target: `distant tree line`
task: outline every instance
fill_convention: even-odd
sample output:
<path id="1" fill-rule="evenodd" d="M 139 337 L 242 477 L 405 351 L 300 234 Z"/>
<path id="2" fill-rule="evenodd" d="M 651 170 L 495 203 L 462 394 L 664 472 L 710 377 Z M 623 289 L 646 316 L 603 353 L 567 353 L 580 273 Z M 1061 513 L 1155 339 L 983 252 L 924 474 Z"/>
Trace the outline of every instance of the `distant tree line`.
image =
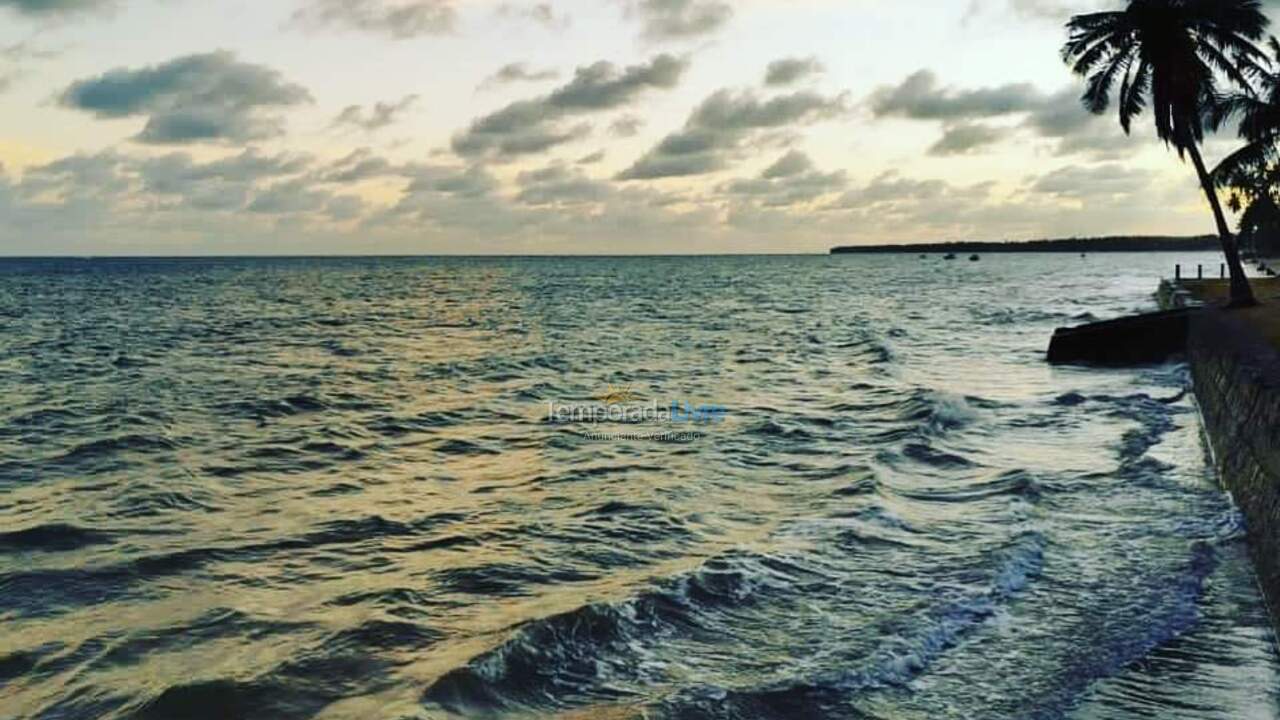
<path id="1" fill-rule="evenodd" d="M 832 250 L 832 254 L 880 254 L 903 253 L 938 254 L 985 253 L 1081 253 L 1122 252 L 1181 252 L 1214 251 L 1220 248 L 1219 240 L 1215 235 L 1191 237 L 1133 236 L 1051 239 L 1017 242 L 979 241 L 967 241 L 904 245 L 887 245 L 838 247 Z"/>

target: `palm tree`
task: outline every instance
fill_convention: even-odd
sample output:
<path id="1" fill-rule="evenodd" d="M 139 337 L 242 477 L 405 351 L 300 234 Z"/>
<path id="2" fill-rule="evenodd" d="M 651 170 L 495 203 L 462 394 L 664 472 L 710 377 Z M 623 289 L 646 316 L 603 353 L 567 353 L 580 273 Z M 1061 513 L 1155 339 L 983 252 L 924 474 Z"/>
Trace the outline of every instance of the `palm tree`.
<path id="1" fill-rule="evenodd" d="M 1280 236 L 1280 166 L 1265 160 L 1257 164 L 1237 160 L 1238 164 L 1222 164 L 1215 172 L 1215 177 L 1232 191 L 1229 203 L 1231 211 L 1239 214 L 1240 244 L 1242 248 L 1250 248 L 1254 257 L 1274 257 L 1280 249 L 1276 243 Z M 1261 158 L 1275 154 L 1275 147 L 1254 149 L 1251 154 L 1236 153 L 1232 157 L 1248 158 L 1252 157 Z"/>
<path id="2" fill-rule="evenodd" d="M 1232 179 L 1261 174 L 1280 161 L 1280 68 L 1280 42 L 1273 36 L 1268 43 L 1275 60 L 1274 64 L 1252 63 L 1247 69 L 1256 79 L 1256 88 L 1232 94 L 1218 103 L 1211 117 L 1213 129 L 1218 129 L 1234 118 L 1239 118 L 1239 136 L 1246 140 L 1246 145 L 1223 160 L 1213 173 L 1222 184 L 1234 185 Z"/>
<path id="3" fill-rule="evenodd" d="M 1245 146 L 1224 159 L 1213 172 L 1218 183 L 1232 190 L 1231 205 L 1234 212 L 1241 212 L 1240 224 L 1242 239 L 1252 240 L 1256 255 L 1261 249 L 1258 245 L 1266 243 L 1265 252 L 1274 253 L 1277 232 L 1280 228 L 1280 42 L 1272 37 L 1269 44 L 1275 60 L 1271 67 L 1255 67 L 1253 74 L 1257 76 L 1257 92 L 1235 93 L 1220 103 L 1212 119 L 1215 129 L 1234 118 L 1239 118 L 1239 134 L 1246 142 Z"/>
<path id="4" fill-rule="evenodd" d="M 1273 257 L 1279 249 L 1276 243 L 1280 233 L 1280 206 L 1272 193 L 1260 194 L 1243 209 L 1240 221 L 1241 237 L 1251 243 L 1254 255 L 1259 258 Z"/>
<path id="5" fill-rule="evenodd" d="M 1219 76 L 1246 93 L 1250 85 L 1247 74 L 1266 60 L 1264 54 L 1254 43 L 1262 39 L 1268 23 L 1258 0 L 1130 0 L 1125 10 L 1078 15 L 1068 22 L 1069 39 L 1061 52 L 1075 73 L 1088 79 L 1082 101 L 1089 110 L 1099 115 L 1107 110 L 1115 82 L 1121 80 L 1117 99 L 1121 127 L 1129 134 L 1134 120 L 1150 105 L 1153 111 L 1157 136 L 1177 150 L 1180 158 L 1190 157 L 1213 212 L 1231 276 L 1231 307 L 1242 307 L 1256 304 L 1214 182 L 1203 161 L 1199 148 L 1219 97 Z"/>

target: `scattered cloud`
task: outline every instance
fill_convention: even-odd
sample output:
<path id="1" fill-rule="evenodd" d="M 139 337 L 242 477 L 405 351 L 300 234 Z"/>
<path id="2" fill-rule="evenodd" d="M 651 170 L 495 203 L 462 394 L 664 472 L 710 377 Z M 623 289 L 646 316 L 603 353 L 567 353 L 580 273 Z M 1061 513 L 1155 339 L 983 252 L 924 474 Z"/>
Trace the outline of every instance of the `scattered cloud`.
<path id="1" fill-rule="evenodd" d="M 617 118 L 610 123 L 609 128 L 610 135 L 620 138 L 627 138 L 637 136 L 646 124 L 644 119 L 634 114 L 627 114 Z"/>
<path id="2" fill-rule="evenodd" d="M 37 47 L 33 38 L 0 47 L 0 60 L 12 63 L 19 63 L 34 60 L 47 60 L 54 59 L 63 53 L 59 50 Z"/>
<path id="3" fill-rule="evenodd" d="M 936 201 L 958 192 L 956 188 L 941 180 L 920 180 L 903 177 L 897 171 L 887 171 L 874 178 L 864 186 L 850 190 L 841 196 L 831 207 L 841 209 L 864 209 L 876 207 L 887 209 L 902 205 Z"/>
<path id="4" fill-rule="evenodd" d="M 648 90 L 669 89 L 677 85 L 688 65 L 687 61 L 668 54 L 662 54 L 643 64 L 620 68 L 607 61 L 578 68 L 573 79 L 545 96 L 516 102 L 474 121 L 469 128 L 453 138 L 452 147 L 457 154 L 466 157 L 509 157 L 539 153 L 557 145 L 585 137 L 591 128 L 583 123 L 567 126 L 563 122 L 570 118 L 623 107 Z"/>
<path id="5" fill-rule="evenodd" d="M 570 169 L 562 165 L 554 165 L 539 170 L 522 172 L 517 178 L 517 184 L 520 189 L 515 199 L 523 205 L 536 206 L 568 206 L 603 202 L 613 194 L 614 190 L 610 183 L 590 178 L 578 169 Z"/>
<path id="6" fill-rule="evenodd" d="M 249 212 L 263 214 L 280 215 L 310 213 L 323 209 L 332 198 L 332 194 L 324 190 L 314 188 L 303 179 L 294 179 L 273 185 L 257 195 L 247 208 Z"/>
<path id="7" fill-rule="evenodd" d="M 766 85 L 775 87 L 792 85 L 811 76 L 824 72 L 824 66 L 815 58 L 786 58 L 770 62 L 766 71 L 765 81 Z"/>
<path id="8" fill-rule="evenodd" d="M 935 156 L 948 156 L 968 154 L 999 142 L 1009 135 L 1008 129 L 984 124 L 963 122 L 946 127 L 942 138 L 929 148 L 928 154 Z"/>
<path id="9" fill-rule="evenodd" d="M 812 160 L 803 152 L 796 150 L 791 150 L 762 172 L 761 178 L 770 180 L 794 177 L 811 171 L 814 167 Z"/>
<path id="10" fill-rule="evenodd" d="M 311 102 L 311 96 L 305 88 L 285 81 L 278 72 L 264 66 L 241 62 L 231 52 L 218 52 L 182 57 L 157 65 L 134 70 L 121 68 L 112 70 L 100 76 L 75 82 L 60 95 L 60 104 L 66 107 L 87 112 L 98 118 L 147 117 L 146 125 L 134 140 L 149 144 L 175 144 L 195 142 L 244 142 L 277 136 L 283 133 L 283 121 L 271 111 Z"/>
<path id="11" fill-rule="evenodd" d="M 758 177 L 733 181 L 722 187 L 725 193 L 749 200 L 765 207 L 788 207 L 808 203 L 840 190 L 846 185 L 847 177 L 843 171 L 823 172 L 816 170 L 811 159 L 800 151 L 792 150 L 763 171 Z"/>
<path id="12" fill-rule="evenodd" d="M 464 169 L 427 167 L 417 169 L 409 189 L 409 193 L 427 191 L 460 197 L 474 198 L 488 196 L 498 188 L 499 182 L 482 165 L 473 165 Z"/>
<path id="13" fill-rule="evenodd" d="M 527 20 L 552 30 L 564 30 L 572 25 L 572 18 L 566 13 L 557 12 L 549 2 L 520 4 L 516 3 L 504 3 L 498 6 L 495 12 L 500 17 L 511 19 Z"/>
<path id="14" fill-rule="evenodd" d="M 960 90 L 942 87 L 936 74 L 927 70 L 921 70 L 909 76 L 900 85 L 880 88 L 873 93 L 870 99 L 870 106 L 875 116 L 880 118 L 894 116 L 920 120 L 936 120 L 949 121 L 991 117 L 1035 110 L 1043 101 L 1043 97 L 1033 85 L 1024 83 L 972 90 Z"/>
<path id="15" fill-rule="evenodd" d="M 1074 165 L 1058 168 L 1036 179 L 1031 186 L 1031 192 L 1052 195 L 1058 198 L 1080 201 L 1093 201 L 1105 198 L 1120 198 L 1131 197 L 1150 187 L 1153 179 L 1150 171 L 1126 167 L 1113 162 L 1089 167 Z"/>
<path id="16" fill-rule="evenodd" d="M 8 9 L 20 15 L 31 17 L 52 17 L 102 9 L 110 7 L 115 4 L 113 0 L 0 0 L 0 9 Z"/>
<path id="17" fill-rule="evenodd" d="M 385 0 L 307 0 L 306 4 L 293 14 L 291 23 L 300 28 L 313 31 L 334 28 L 349 29 L 385 35 L 400 40 L 410 39 L 428 35 L 441 35 L 453 32 L 457 21 L 457 9 L 454 0 L 404 0 L 400 2 L 389 2 Z"/>
<path id="18" fill-rule="evenodd" d="M 131 166 L 141 180 L 141 189 L 159 196 L 178 199 L 178 204 L 201 210 L 236 210 L 244 206 L 259 181 L 295 175 L 307 169 L 312 162 L 312 157 L 304 155 L 263 155 L 252 149 L 235 156 L 199 164 L 187 153 L 176 153 L 134 161 Z"/>
<path id="19" fill-rule="evenodd" d="M 1025 120 L 1025 126 L 1040 137 L 1056 141 L 1055 151 L 1056 155 L 1085 155 L 1095 159 L 1114 159 L 1133 154 L 1142 144 L 1146 138 L 1127 135 L 1121 129 L 1115 116 L 1111 114 L 1096 115 L 1085 109 L 1080 100 L 1081 90 L 1076 87 L 1067 87 L 1045 99 Z"/>
<path id="20" fill-rule="evenodd" d="M 898 85 L 879 88 L 869 96 L 867 103 L 876 118 L 898 117 L 913 120 L 939 122 L 944 134 L 928 151 L 929 155 L 944 156 L 973 153 L 1016 136 L 1013 128 L 974 121 L 1022 117 L 1020 127 L 1038 138 L 1054 141 L 1054 153 L 1061 155 L 1083 154 L 1099 158 L 1112 158 L 1132 151 L 1137 147 L 1122 132 L 1112 117 L 1093 115 L 1080 103 L 1080 88 L 1068 87 L 1052 94 L 1046 94 L 1027 83 L 1008 84 L 989 88 L 963 89 L 944 87 L 934 72 L 923 70 L 911 75 Z"/>
<path id="21" fill-rule="evenodd" d="M 360 84 L 337 78 L 325 90 L 342 101 L 292 116 L 313 98 L 293 75 L 225 51 L 188 55 L 151 65 L 99 64 L 56 94 L 54 107 L 19 108 L 19 127 L 35 127 L 47 113 L 70 110 L 121 122 L 65 139 L 65 147 L 105 147 L 124 135 L 151 148 L 120 142 L 111 150 L 54 156 L 62 142 L 11 142 L 0 179 L 0 243 L 65 251 L 225 251 L 232 238 L 253 238 L 243 251 L 349 251 L 355 243 L 379 250 L 495 252 L 751 250 L 818 249 L 825 242 L 891 241 L 1181 229 L 1203 220 L 1193 181 L 1183 169 L 1135 169 L 1123 161 L 1151 143 L 1148 132 L 1125 137 L 1113 116 L 1093 116 L 1080 105 L 1080 87 L 1054 88 L 1052 66 L 1027 66 L 1029 83 L 1011 82 L 1008 69 L 968 85 L 954 84 L 942 73 L 899 66 L 899 81 L 870 92 L 853 118 L 849 96 L 823 93 L 825 37 L 783 46 L 762 20 L 734 29 L 777 41 L 764 57 L 708 40 L 756 6 L 743 0 L 612 0 L 572 17 L 555 0 L 289 0 L 287 25 L 310 32 L 361 32 L 375 36 L 312 39 L 388 51 L 387 62 L 413 48 L 392 41 L 450 35 L 435 48 L 452 61 L 488 57 L 493 65 L 471 65 L 460 96 L 456 82 L 444 83 L 434 104 L 485 103 L 442 141 L 415 94 L 360 95 Z M 0 0 L 0 17 L 38 30 L 23 42 L 0 48 L 0 93 L 15 82 L 35 84 L 64 23 L 103 12 L 113 33 L 172 3 L 148 3 L 140 16 L 123 0 Z M 585 63 L 570 75 L 561 55 L 497 55 L 549 31 L 579 34 L 592 46 L 675 43 L 690 55 L 655 55 L 633 63 Z M 1048 26 L 1104 0 L 973 0 L 969 18 L 1013 31 L 1044 33 L 1051 55 L 1062 34 Z M 645 103 L 686 80 L 694 46 L 707 63 L 697 82 L 724 83 L 731 68 L 744 90 L 705 84 L 672 123 L 669 103 Z M 874 147 L 906 122 L 921 124 L 927 135 L 915 158 L 904 158 L 896 142 Z M 856 124 L 847 142 L 827 133 L 804 138 L 816 123 L 846 119 Z M 952 181 L 880 171 L 877 164 L 938 173 Z M 71 46 L 70 64 L 92 61 L 97 46 Z M 305 117 L 314 132 L 290 138 L 284 131 Z M 866 51 L 877 53 L 897 37 L 885 30 Z M 997 151 L 999 156 L 952 163 L 940 159 Z M 960 3 L 937 19 L 953 26 L 966 4 Z M 955 181 L 957 172 L 995 178 L 994 182 Z M 959 34 L 966 47 L 987 41 L 970 30 Z M 1225 136 L 1205 149 L 1210 156 L 1227 147 Z M 1035 169 L 1008 173 L 1020 158 Z M 374 238 L 396 238 L 399 245 L 376 245 Z M 471 87 L 505 93 L 473 96 Z M 11 98 L 27 100 L 25 84 Z M 283 150 L 310 147 L 315 155 Z"/>
<path id="22" fill-rule="evenodd" d="M 366 207 L 364 200 L 358 196 L 350 195 L 333 196 L 324 209 L 324 213 L 331 219 L 338 222 L 344 222 L 357 219 L 363 214 Z"/>
<path id="23" fill-rule="evenodd" d="M 360 148 L 329 164 L 315 174 L 318 182 L 337 184 L 352 184 L 375 178 L 398 176 L 404 176 L 410 173 L 407 167 L 393 163 L 385 158 L 374 154 L 369 148 Z"/>
<path id="24" fill-rule="evenodd" d="M 399 121 L 400 117 L 414 106 L 419 99 L 418 95 L 410 94 L 396 102 L 377 102 L 368 112 L 361 105 L 352 105 L 345 108 L 334 120 L 332 125 L 336 127 L 352 127 L 368 132 L 374 132 L 389 126 Z"/>
<path id="25" fill-rule="evenodd" d="M 28 168 L 18 189 L 19 194 L 25 197 L 59 201 L 65 204 L 88 199 L 103 201 L 125 194 L 134 186 L 134 181 L 127 172 L 124 156 L 112 149 L 93 154 L 76 153 L 42 165 Z"/>
<path id="26" fill-rule="evenodd" d="M 1003 16 L 1011 15 L 1020 19 L 1063 23 L 1073 15 L 1101 10 L 1115 4 L 1106 0 L 971 0 L 964 19 L 966 23 L 985 13 L 997 13 Z"/>
<path id="27" fill-rule="evenodd" d="M 691 115 L 683 129 L 667 136 L 655 147 L 619 176 L 623 181 L 701 175 L 724 169 L 743 144 L 760 131 L 780 129 L 791 125 L 806 124 L 836 117 L 848 111 L 846 96 L 828 97 L 806 91 L 762 99 L 750 91 L 736 92 L 722 89 L 706 99 Z"/>
<path id="28" fill-rule="evenodd" d="M 5 46 L 0 47 L 0 93 L 7 91 L 11 86 L 28 73 L 28 68 L 31 63 L 50 60 L 62 54 L 61 50 L 53 50 L 36 46 L 32 38 Z"/>
<path id="29" fill-rule="evenodd" d="M 733 16 L 733 9 L 729 3 L 718 0 L 626 0 L 626 7 L 629 14 L 639 19 L 642 25 L 642 38 L 654 42 L 662 42 L 695 38 L 714 33 L 724 27 Z"/>
<path id="30" fill-rule="evenodd" d="M 559 71 L 551 68 L 543 69 L 534 69 L 522 61 L 505 65 L 484 81 L 478 89 L 489 89 L 500 86 L 518 83 L 547 81 L 557 79 L 560 75 Z"/>

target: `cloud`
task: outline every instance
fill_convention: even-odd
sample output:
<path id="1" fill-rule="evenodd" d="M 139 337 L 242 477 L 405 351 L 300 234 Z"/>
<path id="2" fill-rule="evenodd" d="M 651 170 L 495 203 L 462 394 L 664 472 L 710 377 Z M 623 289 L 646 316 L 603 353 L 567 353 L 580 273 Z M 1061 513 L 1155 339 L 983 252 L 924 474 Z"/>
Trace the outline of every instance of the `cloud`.
<path id="1" fill-rule="evenodd" d="M 687 61 L 668 54 L 662 54 L 654 58 L 647 64 L 630 66 L 620 72 L 611 62 L 601 62 L 579 68 L 570 82 L 552 93 L 548 99 L 549 105 L 566 110 L 601 110 L 622 106 L 644 90 L 653 88 L 668 89 L 676 86 L 688 66 Z"/>
<path id="2" fill-rule="evenodd" d="M 792 85 L 810 76 L 824 72 L 824 66 L 815 58 L 784 58 L 770 63 L 766 69 L 765 84 L 773 87 Z"/>
<path id="3" fill-rule="evenodd" d="M 32 60 L 51 60 L 61 55 L 63 51 L 38 47 L 35 43 L 33 37 L 28 39 L 15 43 L 0 48 L 0 60 L 12 63 L 21 63 Z"/>
<path id="4" fill-rule="evenodd" d="M 47 17 L 71 14 L 102 9 L 114 5 L 114 0 L 0 0 L 0 9 L 8 9 L 21 15 L 32 17 Z"/>
<path id="5" fill-rule="evenodd" d="M 519 62 L 505 65 L 480 84 L 479 89 L 488 89 L 499 86 L 524 82 L 537 82 L 557 79 L 560 75 L 559 71 L 550 68 L 546 69 L 531 69 L 527 63 Z"/>
<path id="6" fill-rule="evenodd" d="M 928 154 L 935 156 L 948 156 L 968 154 L 996 143 L 1004 139 L 1009 133 L 1007 129 L 983 124 L 965 122 L 946 127 L 942 138 L 929 148 Z"/>
<path id="7" fill-rule="evenodd" d="M 796 150 L 791 150 L 760 174 L 762 179 L 779 179 L 793 177 L 803 174 L 812 170 L 814 166 L 812 160 L 803 152 Z"/>
<path id="8" fill-rule="evenodd" d="M 662 238 L 680 236 L 680 250 L 716 232 L 716 211 L 704 206 L 687 212 L 677 206 L 677 198 L 643 188 L 620 188 L 564 163 L 518 174 L 508 195 L 503 185 L 481 165 L 435 165 L 388 162 L 365 149 L 324 165 L 309 156 L 275 155 L 249 150 L 203 163 L 177 151 L 160 157 L 111 151 L 68 156 L 27 170 L 17 184 L 0 169 L 0 242 L 13 249 L 37 236 L 44 252 L 99 253 L 115 248 L 164 254 L 201 250 L 238 253 L 350 252 L 354 226 L 364 247 L 377 247 L 379 252 L 551 252 L 598 252 L 603 242 L 624 252 L 641 242 L 665 250 Z M 325 174 L 339 168 L 349 169 L 369 163 L 382 168 L 376 174 L 403 181 L 398 198 L 384 206 L 328 183 Z"/>
<path id="9" fill-rule="evenodd" d="M 336 201 L 332 192 L 316 185 L 315 179 L 306 173 L 313 163 L 311 156 L 282 153 L 268 156 L 250 148 L 238 154 L 206 162 L 197 162 L 188 153 L 172 153 L 160 156 L 131 156 L 112 151 L 68 156 L 45 165 L 29 168 L 17 190 L 22 197 L 62 214 L 76 207 L 107 218 L 127 218 L 135 213 L 154 214 L 187 212 L 186 221 L 212 214 L 256 216 L 285 215 L 311 220 L 351 218 L 354 206 L 351 200 Z"/>
<path id="10" fill-rule="evenodd" d="M 617 118 L 610 123 L 609 128 L 610 135 L 620 138 L 627 138 L 637 136 L 646 123 L 644 119 L 634 114 L 628 114 Z"/>
<path id="11" fill-rule="evenodd" d="M 14 83 L 28 74 L 28 64 L 33 62 L 50 60 L 61 55 L 61 51 L 38 47 L 34 42 L 34 37 L 6 46 L 0 46 L 0 94 L 11 88 Z"/>
<path id="12" fill-rule="evenodd" d="M 385 158 L 374 155 L 369 148 L 359 148 L 340 159 L 331 163 L 316 173 L 316 179 L 320 182 L 338 184 L 351 184 L 374 178 L 393 176 L 405 176 L 411 172 L 407 166 L 394 164 Z"/>
<path id="13" fill-rule="evenodd" d="M 188 153 L 176 153 L 134 161 L 130 168 L 139 175 L 143 190 L 159 195 L 177 197 L 182 205 L 204 210 L 232 210 L 241 208 L 247 201 L 258 181 L 294 175 L 305 171 L 312 163 L 311 156 L 286 154 L 263 155 L 250 148 L 238 155 L 204 163 L 196 163 Z"/>
<path id="14" fill-rule="evenodd" d="M 1134 196 L 1151 186 L 1153 178 L 1149 171 L 1126 167 L 1113 163 L 1089 167 L 1074 165 L 1058 168 L 1036 179 L 1029 189 L 1034 192 L 1082 202 L 1108 198 L 1122 198 Z"/>
<path id="15" fill-rule="evenodd" d="M 1063 23 L 1073 15 L 1092 12 L 1116 6 L 1109 0 L 1004 0 L 997 2 L 990 0 L 971 0 L 963 20 L 967 23 L 982 14 L 990 11 L 1026 20 L 1045 21 L 1055 23 Z"/>
<path id="16" fill-rule="evenodd" d="M 833 207 L 843 209 L 858 209 L 918 202 L 930 202 L 939 200 L 955 191 L 953 187 L 941 180 L 920 180 L 903 177 L 895 171 L 887 171 L 875 177 L 865 186 L 848 191 L 837 200 Z"/>
<path id="17" fill-rule="evenodd" d="M 426 35 L 441 35 L 450 33 L 456 28 L 457 12 L 454 0 L 407 0 L 400 2 L 388 2 L 384 0 L 308 0 L 307 4 L 295 12 L 292 18 L 293 24 L 306 30 L 319 30 L 338 27 L 386 35 L 398 40 L 412 39 Z"/>
<path id="18" fill-rule="evenodd" d="M 806 124 L 839 116 L 848 110 L 845 96 L 827 97 L 811 92 L 798 92 L 763 100 L 750 91 L 736 92 L 722 89 L 706 99 L 691 115 L 683 129 L 667 136 L 655 147 L 619 176 L 622 180 L 634 180 L 701 175 L 723 169 L 742 144 L 761 130 L 777 129 L 796 124 Z"/>
<path id="19" fill-rule="evenodd" d="M 527 3 L 526 4 L 506 3 L 499 5 L 495 12 L 499 17 L 515 19 L 527 20 L 552 30 L 564 30 L 571 26 L 573 20 L 567 13 L 558 13 L 550 3 Z"/>
<path id="20" fill-rule="evenodd" d="M 607 61 L 578 68 L 573 79 L 545 96 L 513 103 L 472 123 L 469 128 L 453 138 L 452 147 L 457 154 L 466 157 L 507 157 L 538 153 L 560 144 L 584 137 L 590 132 L 590 127 L 582 124 L 565 126 L 563 121 L 569 118 L 624 107 L 648 90 L 673 88 L 688 67 L 688 61 L 663 53 L 643 64 L 620 68 Z"/>
<path id="21" fill-rule="evenodd" d="M 1087 155 L 1096 159 L 1112 159 L 1134 153 L 1145 139 L 1126 135 L 1120 128 L 1117 120 L 1113 114 L 1096 115 L 1085 109 L 1080 100 L 1081 91 L 1075 87 L 1067 87 L 1045 99 L 1026 119 L 1025 126 L 1041 137 L 1057 141 L 1055 151 L 1057 155 Z"/>
<path id="22" fill-rule="evenodd" d="M 251 213 L 281 215 L 311 213 L 321 210 L 330 202 L 333 196 L 329 191 L 315 188 L 303 179 L 294 179 L 275 184 L 258 194 L 246 208 Z"/>
<path id="23" fill-rule="evenodd" d="M 576 164 L 581 165 L 589 165 L 601 163 L 606 158 L 606 154 L 604 150 L 600 150 L 577 159 Z"/>
<path id="24" fill-rule="evenodd" d="M 734 180 L 721 188 L 726 193 L 748 199 L 765 207 L 787 207 L 811 202 L 843 188 L 848 180 L 844 171 L 824 173 L 815 169 L 812 160 L 800 151 L 792 150 L 766 169 L 757 178 Z"/>
<path id="25" fill-rule="evenodd" d="M 961 120 L 992 117 L 1033 110 L 1043 102 L 1043 97 L 1033 85 L 1025 83 L 973 90 L 959 90 L 941 87 L 935 73 L 922 69 L 908 77 L 899 85 L 880 88 L 871 95 L 870 104 L 873 114 L 880 118 L 894 116 L 920 120 Z"/>
<path id="26" fill-rule="evenodd" d="M 1028 83 L 1008 84 L 990 88 L 960 89 L 942 86 L 934 72 L 922 70 L 911 75 L 898 85 L 879 88 L 869 96 L 867 103 L 876 118 L 894 117 L 941 123 L 944 135 L 927 151 L 930 155 L 943 156 L 973 153 L 1016 135 L 1014 127 L 999 127 L 973 121 L 1022 116 L 1020 127 L 1037 137 L 1055 141 L 1054 152 L 1059 155 L 1088 155 L 1098 159 L 1115 157 L 1135 150 L 1136 146 L 1123 134 L 1112 117 L 1092 115 L 1080 102 L 1080 89 L 1072 85 L 1048 96 Z"/>
<path id="27" fill-rule="evenodd" d="M 642 37 L 649 41 L 660 42 L 679 40 L 699 37 L 713 33 L 725 26 L 733 16 L 733 9 L 729 3 L 718 0 L 627 0 L 628 13 L 640 19 L 642 26 Z"/>
<path id="28" fill-rule="evenodd" d="M 560 207 L 603 202 L 613 195 L 613 188 L 608 183 L 590 178 L 579 170 L 567 168 L 561 165 L 554 165 L 539 170 L 522 172 L 516 179 L 520 190 L 515 199 L 521 204 L 533 206 L 556 206 Z"/>
<path id="29" fill-rule="evenodd" d="M 345 108 L 333 121 L 332 126 L 349 126 L 368 132 L 373 132 L 389 126 L 394 123 L 419 100 L 419 96 L 411 94 L 395 102 L 377 102 L 368 113 L 360 105 L 352 105 Z"/>
<path id="30" fill-rule="evenodd" d="M 448 166 L 421 166 L 414 168 L 411 181 L 403 194 L 393 206 L 373 215 L 367 222 L 370 227 L 398 228 L 420 233 L 425 229 L 444 230 L 459 229 L 482 236 L 509 236 L 528 224 L 529 218 L 495 195 L 499 182 L 481 165 L 473 165 L 461 168 Z"/>
<path id="31" fill-rule="evenodd" d="M 863 186 L 849 190 L 825 207 L 843 228 L 856 227 L 866 239 L 882 242 L 887 240 L 914 242 L 936 239 L 979 236 L 985 239 L 998 239 L 988 233 L 1007 230 L 1016 223 L 1018 234 L 1024 233 L 1029 222 L 1041 226 L 1049 220 L 1042 203 L 1030 205 L 993 196 L 994 182 L 984 182 L 968 185 L 955 185 L 942 180 L 905 177 L 894 170 L 876 176 Z"/>
<path id="32" fill-rule="evenodd" d="M 333 197 L 324 208 L 324 213 L 332 220 L 342 222 L 353 220 L 361 216 L 365 209 L 366 205 L 362 198 L 352 195 L 342 195 Z"/>
<path id="33" fill-rule="evenodd" d="M 296 174 L 304 171 L 312 164 L 312 158 L 308 155 L 288 154 L 264 155 L 254 149 L 248 149 L 239 154 L 204 163 L 196 163 L 189 153 L 175 153 L 147 159 L 141 162 L 142 174 L 150 188 L 159 192 L 174 193 L 188 183 L 214 179 L 241 182 L 251 182 L 261 179 Z"/>
<path id="34" fill-rule="evenodd" d="M 457 197 L 476 198 L 488 196 L 498 188 L 498 181 L 483 166 L 473 165 L 464 169 L 445 167 L 420 167 L 413 172 L 413 179 L 408 189 L 409 194 L 433 193 Z"/>
<path id="35" fill-rule="evenodd" d="M 61 158 L 46 164 L 28 168 L 24 174 L 22 183 L 17 189 L 18 193 L 29 198 L 56 198 L 65 203 L 90 199 L 103 202 L 125 194 L 135 186 L 135 179 L 131 176 L 124 156 L 113 150 L 107 150 L 94 154 L 79 153 Z"/>
<path id="36" fill-rule="evenodd" d="M 306 88 L 284 81 L 278 72 L 264 66 L 240 62 L 230 52 L 219 52 L 181 57 L 162 64 L 136 70 L 114 69 L 100 76 L 75 82 L 61 94 L 60 103 L 66 107 L 84 111 L 102 119 L 146 116 L 148 121 L 135 141 L 151 144 L 170 144 L 194 142 L 244 142 L 281 135 L 283 131 L 283 121 L 263 110 L 295 106 L 312 100 Z"/>

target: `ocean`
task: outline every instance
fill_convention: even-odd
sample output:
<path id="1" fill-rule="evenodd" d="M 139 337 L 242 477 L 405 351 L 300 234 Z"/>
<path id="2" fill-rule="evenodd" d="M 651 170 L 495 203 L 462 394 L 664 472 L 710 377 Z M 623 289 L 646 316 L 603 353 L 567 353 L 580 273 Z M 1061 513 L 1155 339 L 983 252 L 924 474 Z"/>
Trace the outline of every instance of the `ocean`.
<path id="1" fill-rule="evenodd" d="M 988 255 L 978 262 L 906 257 L 0 260 L 0 686 L 0 718 L 141 720 L 514 718 L 1245 719 L 1280 718 L 1280 660 L 1245 550 L 1243 519 L 1214 482 L 1185 366 L 1111 370 L 1049 367 L 1043 357 L 1053 328 L 1152 308 L 1155 284 L 1179 263 L 1217 268 L 1213 255 Z"/>

